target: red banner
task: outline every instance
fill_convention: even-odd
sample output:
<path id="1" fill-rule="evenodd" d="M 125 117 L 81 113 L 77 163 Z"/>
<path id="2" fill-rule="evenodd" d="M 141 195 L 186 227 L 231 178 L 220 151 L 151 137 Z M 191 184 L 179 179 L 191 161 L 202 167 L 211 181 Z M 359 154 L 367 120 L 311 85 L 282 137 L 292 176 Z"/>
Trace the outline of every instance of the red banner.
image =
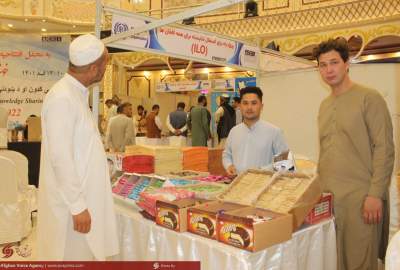
<path id="1" fill-rule="evenodd" d="M 196 261 L 187 262 L 177 261 L 158 261 L 124 262 L 51 262 L 29 261 L 17 261 L 19 262 L 7 261 L 8 262 L 2 261 L 4 262 L 0 262 L 0 270 L 12 270 L 33 269 L 37 270 L 48 269 L 61 269 L 66 270 L 70 269 L 79 270 L 87 270 L 85 269 L 94 270 L 133 270 L 131 269 L 140 270 L 200 270 L 200 262 Z"/>

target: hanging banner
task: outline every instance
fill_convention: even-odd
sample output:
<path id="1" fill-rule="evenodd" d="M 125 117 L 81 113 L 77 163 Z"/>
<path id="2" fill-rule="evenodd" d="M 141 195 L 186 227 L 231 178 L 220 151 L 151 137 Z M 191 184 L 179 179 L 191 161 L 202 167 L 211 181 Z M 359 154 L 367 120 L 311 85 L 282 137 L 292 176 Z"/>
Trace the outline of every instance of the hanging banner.
<path id="1" fill-rule="evenodd" d="M 253 87 L 257 86 L 256 83 L 256 77 L 238 77 L 240 78 L 235 78 L 235 91 L 239 92 L 242 88 L 249 87 Z"/>
<path id="2" fill-rule="evenodd" d="M 31 115 L 35 115 L 40 116 L 43 100 L 45 95 L 54 83 L 62 77 L 66 71 L 68 66 L 68 46 L 70 42 L 70 37 L 52 36 L 43 37 L 39 35 L 12 35 L 2 34 L 0 38 L 0 106 L 5 108 L 9 111 L 8 128 L 14 128 L 16 125 L 25 124 L 26 119 Z"/>
<path id="3" fill-rule="evenodd" d="M 241 42 L 219 37 L 213 33 L 190 30 L 175 27 L 163 26 L 138 35 L 136 36 L 113 42 L 106 46 L 135 50 L 141 49 L 153 51 L 155 53 L 167 54 L 187 59 L 193 59 L 197 61 L 212 62 L 217 62 L 222 65 L 238 66 L 249 70 L 253 70 L 257 69 L 260 51 L 258 47 L 247 45 Z M 112 35 L 130 30 L 144 25 L 149 22 L 144 19 L 133 15 L 113 14 L 112 19 Z"/>
<path id="4" fill-rule="evenodd" d="M 209 90 L 211 87 L 211 82 L 207 80 L 195 80 L 193 81 L 189 81 L 167 82 L 161 82 L 156 85 L 156 92 L 177 92 L 190 91 L 194 91 Z"/>
<path id="5" fill-rule="evenodd" d="M 214 79 L 213 82 L 213 89 L 217 91 L 234 91 L 235 85 L 235 78 L 231 78 L 227 79 Z"/>

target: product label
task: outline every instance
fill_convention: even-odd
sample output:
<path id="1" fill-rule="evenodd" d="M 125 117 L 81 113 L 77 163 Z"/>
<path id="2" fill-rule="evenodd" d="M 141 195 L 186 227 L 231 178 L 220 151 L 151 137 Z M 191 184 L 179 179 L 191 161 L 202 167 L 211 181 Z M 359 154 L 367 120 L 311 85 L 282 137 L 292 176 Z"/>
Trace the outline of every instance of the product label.
<path id="1" fill-rule="evenodd" d="M 215 240 L 216 234 L 216 224 L 215 217 L 205 214 L 189 212 L 188 219 L 188 231 L 189 231 L 196 234 L 210 238 L 214 238 Z"/>
<path id="2" fill-rule="evenodd" d="M 230 245 L 251 251 L 254 245 L 253 244 L 254 239 L 253 236 L 253 232 L 252 228 L 244 225 L 244 224 L 220 220 L 219 222 L 218 237 L 219 241 L 223 242 Z"/>
<path id="3" fill-rule="evenodd" d="M 161 207 L 157 207 L 156 222 L 157 224 L 175 231 L 179 231 L 180 227 L 179 216 L 177 212 L 172 209 L 168 208 Z"/>

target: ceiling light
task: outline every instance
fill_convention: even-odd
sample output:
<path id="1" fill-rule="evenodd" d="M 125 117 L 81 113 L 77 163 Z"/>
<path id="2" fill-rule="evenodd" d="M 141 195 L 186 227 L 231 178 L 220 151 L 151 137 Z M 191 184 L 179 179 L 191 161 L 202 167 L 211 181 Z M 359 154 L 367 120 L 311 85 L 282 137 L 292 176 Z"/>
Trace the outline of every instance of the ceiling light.
<path id="1" fill-rule="evenodd" d="M 13 27 L 13 24 L 7 24 L 8 27 L 11 28 Z"/>
<path id="2" fill-rule="evenodd" d="M 29 19 L 25 18 L 24 21 L 27 22 L 28 20 Z"/>
<path id="3" fill-rule="evenodd" d="M 48 30 L 44 28 L 41 29 L 42 32 L 46 32 Z"/>
<path id="4" fill-rule="evenodd" d="M 46 19 L 42 19 L 42 22 L 46 22 Z"/>
<path id="5" fill-rule="evenodd" d="M 143 74 L 146 78 L 147 79 L 149 80 L 151 76 L 151 72 L 147 71 L 143 71 Z"/>
<path id="6" fill-rule="evenodd" d="M 76 28 L 76 25 L 71 26 L 74 28 Z"/>

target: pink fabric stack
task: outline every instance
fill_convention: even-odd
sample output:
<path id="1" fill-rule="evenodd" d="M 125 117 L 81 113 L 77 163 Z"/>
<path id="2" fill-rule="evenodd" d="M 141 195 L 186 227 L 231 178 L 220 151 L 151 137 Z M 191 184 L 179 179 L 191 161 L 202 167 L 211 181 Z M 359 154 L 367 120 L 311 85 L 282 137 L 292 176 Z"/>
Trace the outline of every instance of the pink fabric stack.
<path id="1" fill-rule="evenodd" d="M 130 173 L 139 173 L 143 174 L 154 173 L 154 157 L 149 155 L 131 155 L 129 156 L 125 156 L 122 161 L 122 167 L 123 171 Z"/>

